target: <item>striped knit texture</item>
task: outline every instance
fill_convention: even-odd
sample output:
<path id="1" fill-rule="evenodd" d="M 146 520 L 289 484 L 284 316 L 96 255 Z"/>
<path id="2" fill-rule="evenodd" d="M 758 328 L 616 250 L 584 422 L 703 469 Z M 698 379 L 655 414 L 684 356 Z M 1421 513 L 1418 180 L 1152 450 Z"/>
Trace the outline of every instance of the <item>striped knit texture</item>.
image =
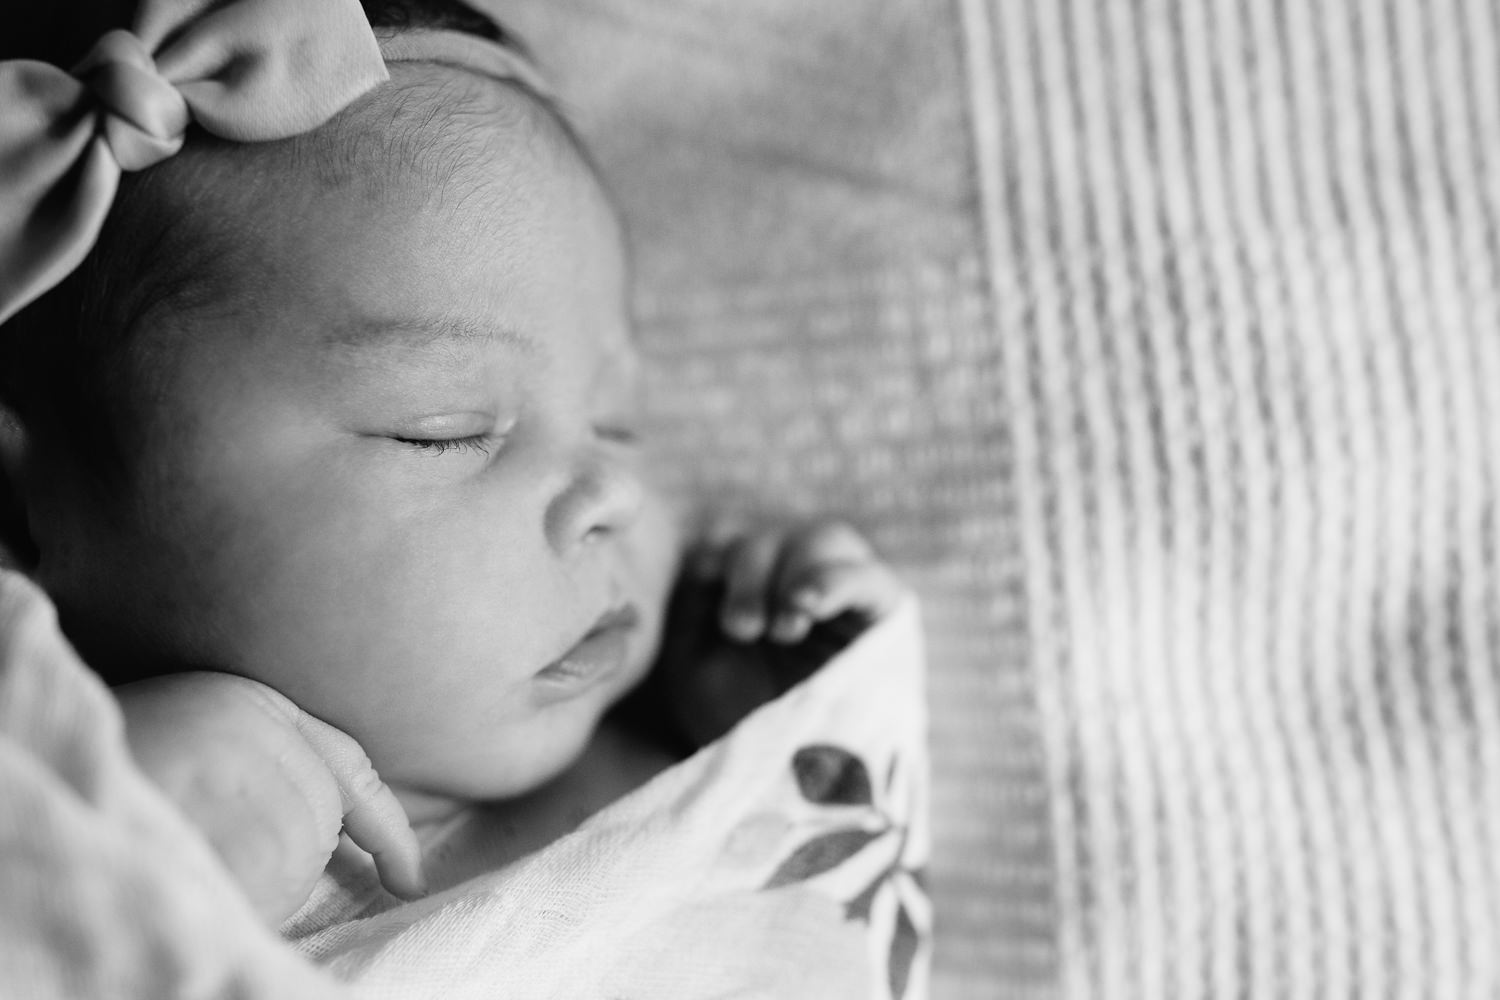
<path id="1" fill-rule="evenodd" d="M 1492 2 L 1224 2 L 965 4 L 990 265 L 1009 409 L 1030 660 L 1045 737 L 1055 861 L 1059 985 L 1064 996 L 1447 997 L 1496 995 L 1500 769 L 1496 500 L 1500 334 L 1497 329 L 1495 164 L 1500 127 L 1496 10 Z"/>
<path id="2" fill-rule="evenodd" d="M 654 396 L 682 486 L 771 508 L 842 510 L 868 529 L 924 596 L 932 657 L 939 997 L 1476 997 L 1500 995 L 1500 549 L 1495 512 L 1500 456 L 1500 15 L 1492 0 L 896 0 L 814 5 L 800 0 L 513 0 L 514 15 L 575 103 L 637 238 L 643 340 L 657 363 Z"/>

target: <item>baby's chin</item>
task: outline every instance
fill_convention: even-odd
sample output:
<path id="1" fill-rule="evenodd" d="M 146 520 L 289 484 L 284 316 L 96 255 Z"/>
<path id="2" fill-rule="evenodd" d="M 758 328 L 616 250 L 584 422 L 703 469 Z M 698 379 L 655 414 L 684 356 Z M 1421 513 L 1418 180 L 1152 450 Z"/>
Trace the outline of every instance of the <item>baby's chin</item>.
<path id="1" fill-rule="evenodd" d="M 484 766 L 469 758 L 453 761 L 441 778 L 404 781 L 399 775 L 387 781 L 414 825 L 439 820 L 474 804 L 519 798 L 547 786 L 565 773 L 584 756 L 593 732 L 592 726 L 571 739 L 558 741 L 521 767 Z"/>
<path id="2" fill-rule="evenodd" d="M 480 723 L 466 728 L 474 735 L 468 739 L 454 738 L 467 727 L 457 723 L 440 734 L 407 734 L 405 747 L 385 747 L 382 754 L 367 746 L 387 783 L 395 792 L 415 824 L 443 816 L 473 804 L 513 799 L 533 793 L 556 781 L 578 763 L 595 740 L 605 713 L 644 679 L 654 658 L 657 637 L 653 626 L 632 647 L 627 663 L 603 682 L 561 702 L 538 707 L 521 727 L 509 726 L 501 733 Z"/>
<path id="3" fill-rule="evenodd" d="M 557 707 L 535 721 L 532 739 L 517 740 L 518 733 L 488 746 L 479 738 L 455 754 L 423 753 L 421 773 L 407 773 L 398 765 L 385 763 L 380 773 L 405 807 L 412 823 L 422 823 L 459 810 L 468 805 L 518 798 L 541 789 L 565 774 L 583 757 L 598 730 L 602 715 L 617 698 L 583 699 L 577 704 Z"/>

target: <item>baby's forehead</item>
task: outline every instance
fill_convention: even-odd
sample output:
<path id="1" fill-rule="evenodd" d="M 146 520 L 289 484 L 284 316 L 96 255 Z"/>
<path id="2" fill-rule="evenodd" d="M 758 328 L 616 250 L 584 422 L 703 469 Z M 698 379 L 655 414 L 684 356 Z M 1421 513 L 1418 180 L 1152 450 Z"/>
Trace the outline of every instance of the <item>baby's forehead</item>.
<path id="1" fill-rule="evenodd" d="M 519 181 L 527 169 L 568 170 L 583 166 L 566 130 L 543 99 L 518 81 L 501 80 L 438 64 L 408 62 L 391 65 L 391 80 L 320 128 L 292 141 L 277 151 L 291 157 L 291 168 L 307 170 L 315 181 L 326 186 L 362 185 L 379 194 L 413 194 L 439 197 L 465 191 L 481 179 L 510 176 Z"/>
<path id="2" fill-rule="evenodd" d="M 183 154 L 126 181 L 127 190 L 116 206 L 121 218 L 108 239 L 129 242 L 129 234 L 159 230 L 175 264 L 150 267 L 167 286 L 198 286 L 206 300 L 222 300 L 265 287 L 284 258 L 280 239 L 290 230 L 306 230 L 330 196 L 367 205 L 376 212 L 396 206 L 460 224 L 500 224 L 516 200 L 552 178 L 594 176 L 549 107 L 523 86 L 436 64 L 399 63 L 392 66 L 390 80 L 313 132 L 279 142 L 245 145 L 197 135 Z M 124 257 L 139 257 L 123 245 Z"/>
<path id="3" fill-rule="evenodd" d="M 302 209 L 332 191 L 351 191 L 385 205 L 394 201 L 421 205 L 470 199 L 476 188 L 522 191 L 538 172 L 592 175 L 566 129 L 543 101 L 520 85 L 441 65 L 409 62 L 391 65 L 391 79 L 314 131 L 278 142 L 239 144 L 196 133 L 182 154 L 138 175 L 127 175 L 116 210 L 122 224 L 107 239 L 129 239 L 129 233 L 157 228 L 216 249 L 216 256 L 248 247 L 269 217 Z M 470 211 L 494 206 L 465 206 Z"/>

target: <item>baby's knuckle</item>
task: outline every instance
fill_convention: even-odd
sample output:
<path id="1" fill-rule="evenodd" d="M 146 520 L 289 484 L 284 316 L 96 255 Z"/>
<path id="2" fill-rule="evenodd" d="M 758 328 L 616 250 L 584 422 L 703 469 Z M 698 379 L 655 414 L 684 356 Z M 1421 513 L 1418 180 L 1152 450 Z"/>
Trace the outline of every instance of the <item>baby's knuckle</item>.
<path id="1" fill-rule="evenodd" d="M 354 802 L 365 802 L 375 798 L 383 793 L 386 786 L 381 777 L 366 758 L 361 758 L 352 774 L 347 781 L 347 793 Z"/>

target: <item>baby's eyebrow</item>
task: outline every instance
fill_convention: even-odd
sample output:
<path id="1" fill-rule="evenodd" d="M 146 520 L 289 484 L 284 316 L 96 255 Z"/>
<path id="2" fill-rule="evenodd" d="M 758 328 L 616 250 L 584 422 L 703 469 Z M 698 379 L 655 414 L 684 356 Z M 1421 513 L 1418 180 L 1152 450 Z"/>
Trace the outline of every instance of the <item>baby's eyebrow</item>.
<path id="1" fill-rule="evenodd" d="M 323 341 L 331 347 L 358 353 L 387 350 L 438 350 L 460 357 L 468 357 L 486 347 L 498 343 L 527 354 L 538 353 L 538 345 L 534 339 L 520 331 L 458 315 L 383 317 L 356 316 L 326 329 Z"/>

